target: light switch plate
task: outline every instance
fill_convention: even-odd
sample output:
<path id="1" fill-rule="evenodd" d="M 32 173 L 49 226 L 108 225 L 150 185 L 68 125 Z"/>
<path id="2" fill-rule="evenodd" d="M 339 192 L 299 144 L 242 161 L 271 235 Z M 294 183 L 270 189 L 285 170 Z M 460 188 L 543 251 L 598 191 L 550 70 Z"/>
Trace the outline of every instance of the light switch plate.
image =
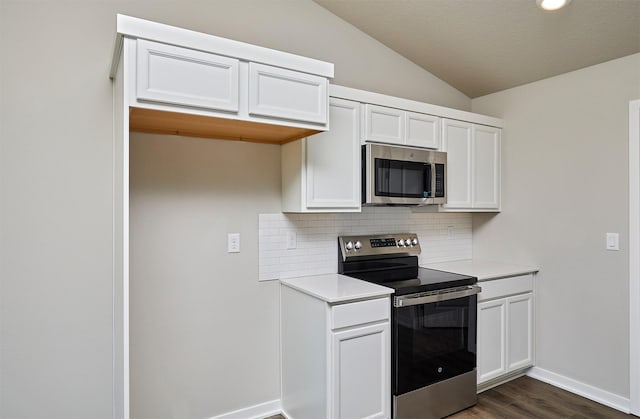
<path id="1" fill-rule="evenodd" d="M 606 233 L 606 248 L 607 250 L 611 250 L 618 251 L 619 249 L 619 234 L 617 233 Z"/>
<path id="2" fill-rule="evenodd" d="M 240 234 L 238 233 L 229 233 L 228 236 L 228 253 L 239 253 L 240 251 Z"/>

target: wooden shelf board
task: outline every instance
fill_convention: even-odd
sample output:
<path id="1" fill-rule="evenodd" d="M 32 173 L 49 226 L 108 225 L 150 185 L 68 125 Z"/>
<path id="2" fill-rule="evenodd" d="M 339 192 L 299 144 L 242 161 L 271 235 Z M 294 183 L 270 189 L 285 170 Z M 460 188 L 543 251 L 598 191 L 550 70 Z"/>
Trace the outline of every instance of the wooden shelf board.
<path id="1" fill-rule="evenodd" d="M 138 132 L 216 139 L 281 144 L 296 140 L 320 132 L 316 130 L 261 123 L 214 117 L 131 107 L 129 117 L 129 131 Z"/>

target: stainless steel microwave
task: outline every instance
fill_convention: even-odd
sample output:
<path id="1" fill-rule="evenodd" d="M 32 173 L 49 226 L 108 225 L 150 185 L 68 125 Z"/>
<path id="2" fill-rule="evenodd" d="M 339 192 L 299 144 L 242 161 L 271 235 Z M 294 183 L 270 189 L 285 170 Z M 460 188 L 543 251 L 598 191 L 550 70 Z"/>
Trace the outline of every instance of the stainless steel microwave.
<path id="1" fill-rule="evenodd" d="M 399 146 L 379 144 L 367 144 L 362 146 L 362 205 L 415 205 L 442 204 L 446 203 L 446 174 L 447 156 L 445 152 Z"/>

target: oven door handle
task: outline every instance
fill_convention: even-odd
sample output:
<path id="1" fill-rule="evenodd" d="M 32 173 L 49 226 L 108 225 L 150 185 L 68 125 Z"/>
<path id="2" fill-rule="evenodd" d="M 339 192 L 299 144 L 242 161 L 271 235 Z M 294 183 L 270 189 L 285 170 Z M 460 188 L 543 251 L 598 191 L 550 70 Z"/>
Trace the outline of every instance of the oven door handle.
<path id="1" fill-rule="evenodd" d="M 481 292 L 481 287 L 474 285 L 465 289 L 446 292 L 435 293 L 427 295 L 415 296 L 407 295 L 409 296 L 399 296 L 394 298 L 394 307 L 401 307 L 445 301 L 475 295 Z"/>

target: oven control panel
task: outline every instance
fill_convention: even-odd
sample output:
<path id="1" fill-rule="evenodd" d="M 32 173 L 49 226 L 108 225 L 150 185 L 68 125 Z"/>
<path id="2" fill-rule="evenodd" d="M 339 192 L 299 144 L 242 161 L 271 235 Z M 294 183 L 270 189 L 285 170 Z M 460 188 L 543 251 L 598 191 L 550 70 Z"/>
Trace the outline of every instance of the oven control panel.
<path id="1" fill-rule="evenodd" d="M 338 240 L 343 260 L 346 260 L 351 257 L 373 256 L 396 255 L 407 255 L 416 256 L 420 254 L 421 250 L 417 234 L 413 233 L 399 233 L 394 234 L 359 236 L 339 236 Z"/>

